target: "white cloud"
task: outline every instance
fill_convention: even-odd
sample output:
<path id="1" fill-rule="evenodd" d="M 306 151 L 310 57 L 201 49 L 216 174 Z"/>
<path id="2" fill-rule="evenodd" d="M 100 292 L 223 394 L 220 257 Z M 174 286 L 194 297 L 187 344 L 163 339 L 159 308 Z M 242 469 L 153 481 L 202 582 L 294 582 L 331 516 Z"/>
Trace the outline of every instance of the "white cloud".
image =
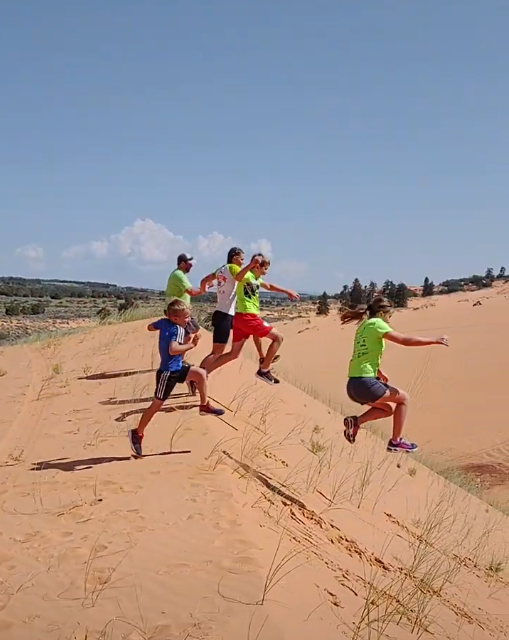
<path id="1" fill-rule="evenodd" d="M 66 260 L 93 259 L 122 259 L 131 262 L 141 269 L 155 269 L 173 266 L 179 253 L 185 252 L 193 255 L 196 262 L 207 264 L 219 258 L 225 259 L 228 251 L 232 246 L 244 246 L 241 242 L 215 231 L 209 234 L 188 239 L 174 233 L 165 226 L 148 218 L 136 219 L 132 225 L 124 227 L 121 231 L 106 238 L 90 241 L 72 246 L 61 253 Z M 261 252 L 269 257 L 273 255 L 271 242 L 264 237 L 248 245 L 252 253 Z M 281 261 L 279 270 L 282 274 L 299 275 L 306 269 L 298 261 Z"/>
<path id="2" fill-rule="evenodd" d="M 106 240 L 100 240 L 98 241 L 93 241 L 79 245 L 75 245 L 65 250 L 62 254 L 64 258 L 71 259 L 83 258 L 89 256 L 89 255 L 96 258 L 102 258 L 107 256 L 110 249 L 110 243 Z"/>
<path id="3" fill-rule="evenodd" d="M 39 269 L 43 268 L 44 264 L 44 252 L 43 248 L 34 244 L 30 244 L 22 247 L 17 248 L 15 251 L 15 255 L 23 259 L 27 262 L 28 266 L 35 269 Z"/>
<path id="4" fill-rule="evenodd" d="M 308 268 L 307 263 L 297 260 L 287 259 L 283 259 L 274 263 L 274 271 L 282 276 L 286 278 L 290 278 L 294 279 L 302 277 L 306 272 Z"/>
<path id="5" fill-rule="evenodd" d="M 205 237 L 200 235 L 197 240 L 196 245 L 196 253 L 198 256 L 209 257 L 219 257 L 227 254 L 228 250 L 235 244 L 231 237 L 227 237 L 215 231 L 214 232 Z"/>
<path id="6" fill-rule="evenodd" d="M 110 241 L 117 253 L 121 256 L 143 264 L 157 264 L 164 263 L 169 260 L 174 261 L 178 254 L 188 249 L 188 244 L 182 236 L 175 235 L 163 225 L 148 219 L 143 220 L 137 219 L 132 226 L 124 228 L 119 234 L 111 236 Z"/>
<path id="7" fill-rule="evenodd" d="M 103 258 L 109 255 L 118 256 L 125 258 L 142 266 L 154 266 L 175 260 L 178 254 L 189 249 L 189 243 L 185 241 L 183 237 L 174 234 L 163 225 L 148 218 L 143 220 L 138 219 L 130 226 L 126 226 L 119 234 L 113 234 L 107 239 L 93 241 L 73 246 L 63 252 L 63 257 L 69 259 L 76 259 L 89 257 L 98 258 Z"/>
<path id="8" fill-rule="evenodd" d="M 251 251 L 254 253 L 259 252 L 263 253 L 266 256 L 270 258 L 272 257 L 272 245 L 270 241 L 264 238 L 258 240 L 250 244 Z"/>

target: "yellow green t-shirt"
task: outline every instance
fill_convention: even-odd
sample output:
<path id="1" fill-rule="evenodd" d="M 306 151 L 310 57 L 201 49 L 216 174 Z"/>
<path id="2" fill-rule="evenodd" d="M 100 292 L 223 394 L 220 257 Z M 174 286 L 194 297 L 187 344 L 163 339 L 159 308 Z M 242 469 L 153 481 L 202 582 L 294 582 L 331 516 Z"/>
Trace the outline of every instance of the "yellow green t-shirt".
<path id="1" fill-rule="evenodd" d="M 390 326 L 381 318 L 372 318 L 366 320 L 359 325 L 356 332 L 354 342 L 353 354 L 350 361 L 348 377 L 376 377 L 380 367 L 380 363 L 385 346 L 384 339 L 384 335 L 392 330 Z"/>
<path id="2" fill-rule="evenodd" d="M 237 288 L 237 300 L 236 309 L 237 313 L 255 314 L 259 315 L 260 310 L 259 303 L 259 289 L 263 279 L 257 278 L 250 270 L 246 275 L 243 280 L 238 283 Z"/>
<path id="3" fill-rule="evenodd" d="M 165 293 L 166 304 L 176 298 L 190 304 L 191 298 L 189 294 L 185 291 L 192 288 L 192 286 L 187 277 L 181 270 L 177 268 L 169 276 Z"/>

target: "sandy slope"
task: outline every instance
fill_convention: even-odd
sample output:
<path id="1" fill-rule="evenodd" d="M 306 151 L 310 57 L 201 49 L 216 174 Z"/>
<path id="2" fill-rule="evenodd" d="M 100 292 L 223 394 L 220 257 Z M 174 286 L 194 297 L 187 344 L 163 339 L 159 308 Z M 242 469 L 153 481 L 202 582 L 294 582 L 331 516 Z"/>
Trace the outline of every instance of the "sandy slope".
<path id="1" fill-rule="evenodd" d="M 352 638 L 357 627 L 361 637 L 368 637 L 367 622 L 379 629 L 378 637 L 408 639 L 413 622 L 426 638 L 507 638 L 509 596 L 504 566 L 509 538 L 508 521 L 486 505 L 452 487 L 410 459 L 386 454 L 382 443 L 368 434 L 353 448 L 342 439 L 340 415 L 284 382 L 276 390 L 254 379 L 252 361 L 237 362 L 211 375 L 211 396 L 228 409 L 224 420 L 198 416 L 195 399 L 176 395 L 147 431 L 144 460 L 132 460 L 125 432 L 134 425 L 153 390 L 156 343 L 143 322 L 102 328 L 40 345 L 9 348 L 0 355 L 0 366 L 8 372 L 0 381 L 2 403 L 0 489 L 0 634 L 1 640 L 154 638 L 161 640 L 294 640 Z M 285 362 L 293 356 L 285 343 Z"/>
<path id="2" fill-rule="evenodd" d="M 448 334 L 451 348 L 433 347 L 411 349 L 388 344 L 384 357 L 384 369 L 393 384 L 407 390 L 412 395 L 407 435 L 416 441 L 424 451 L 451 464 L 482 474 L 492 493 L 509 502 L 509 443 L 506 419 L 498 412 L 507 392 L 506 371 L 509 364 L 509 343 L 503 339 L 509 316 L 509 284 L 491 290 L 435 297 L 414 302 L 412 309 L 396 313 L 392 323 L 396 330 L 417 335 Z M 277 368 L 286 378 L 303 386 L 312 387 L 322 398 L 326 398 L 340 411 L 351 413 L 359 410 L 346 397 L 345 384 L 355 326 L 341 327 L 337 312 L 326 318 L 314 317 L 281 324 L 280 328 L 285 336 L 284 357 Z M 384 430 L 389 433 L 391 424 L 384 420 Z M 483 303 L 478 306 L 472 306 L 478 301 Z"/>

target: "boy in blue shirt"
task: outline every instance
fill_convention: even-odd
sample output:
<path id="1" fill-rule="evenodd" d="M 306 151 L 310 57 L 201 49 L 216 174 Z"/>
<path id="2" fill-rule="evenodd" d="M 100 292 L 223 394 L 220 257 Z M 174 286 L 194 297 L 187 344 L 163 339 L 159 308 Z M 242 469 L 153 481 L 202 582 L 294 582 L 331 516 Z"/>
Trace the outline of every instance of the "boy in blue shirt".
<path id="1" fill-rule="evenodd" d="M 129 431 L 128 435 L 133 454 L 137 457 L 142 457 L 142 442 L 145 430 L 152 418 L 161 408 L 172 392 L 177 383 L 195 382 L 200 396 L 199 415 L 208 415 L 219 416 L 225 414 L 225 410 L 213 407 L 208 400 L 207 391 L 207 376 L 204 369 L 183 362 L 183 355 L 198 345 L 199 334 L 190 335 L 186 333 L 185 328 L 191 315 L 189 306 L 178 298 L 167 304 L 166 317 L 148 325 L 147 330 L 152 331 L 159 331 L 159 349 L 161 360 L 160 366 L 156 374 L 156 387 L 153 401 L 141 417 L 138 427 Z"/>

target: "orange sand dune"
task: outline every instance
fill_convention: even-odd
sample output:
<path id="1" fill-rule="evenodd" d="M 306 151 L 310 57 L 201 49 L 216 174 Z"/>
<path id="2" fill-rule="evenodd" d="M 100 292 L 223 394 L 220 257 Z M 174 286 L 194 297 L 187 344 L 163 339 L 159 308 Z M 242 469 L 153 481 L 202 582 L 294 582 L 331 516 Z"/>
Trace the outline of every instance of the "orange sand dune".
<path id="1" fill-rule="evenodd" d="M 293 640 L 357 638 L 421 638 L 509 638 L 507 552 L 509 529 L 505 516 L 406 457 L 386 453 L 383 442 L 366 432 L 352 448 L 341 436 L 341 415 L 287 383 L 272 388 L 255 379 L 253 362 L 246 359 L 211 374 L 211 397 L 228 409 L 223 419 L 199 417 L 195 401 L 181 387 L 146 432 L 144 460 L 132 460 L 126 435 L 152 395 L 157 341 L 141 322 L 107 327 L 39 344 L 5 349 L 0 355 L 2 403 L 0 477 L 0 637 L 4 640 L 73 639 L 246 640 Z M 285 326 L 284 363 L 295 363 L 294 375 L 316 372 L 314 387 L 327 377 L 319 372 L 330 366 L 337 390 L 345 384 L 341 361 L 331 358 L 332 345 L 349 342 L 332 318 L 309 325 L 318 329 L 298 335 L 298 324 Z M 428 370 L 440 366 L 446 380 L 455 346 L 428 361 Z M 426 322 L 431 309 L 403 315 L 401 322 Z M 211 342 L 207 335 L 192 359 L 198 362 Z M 390 371 L 400 376 L 394 355 L 389 354 Z M 454 302 L 442 320 L 452 324 Z M 464 337 L 472 352 L 475 340 Z M 418 372 L 418 359 L 408 369 Z"/>
<path id="2" fill-rule="evenodd" d="M 509 501 L 509 434 L 505 417 L 497 413 L 507 394 L 506 371 L 509 364 L 509 343 L 504 337 L 509 315 L 509 286 L 493 288 L 490 292 L 482 291 L 435 297 L 416 301 L 411 309 L 397 312 L 391 321 L 396 331 L 417 335 L 448 334 L 451 347 L 406 348 L 388 343 L 383 360 L 383 368 L 392 383 L 408 391 L 412 397 L 407 426 L 407 435 L 416 441 L 424 452 L 449 463 L 487 474 L 492 493 Z M 335 311 L 326 318 L 316 317 L 279 325 L 286 337 L 278 370 L 287 379 L 314 392 L 344 413 L 360 411 L 346 396 L 345 383 L 356 325 L 343 327 Z M 387 435 L 390 431 L 390 421 L 380 422 Z M 478 300 L 483 304 L 473 306 Z"/>

